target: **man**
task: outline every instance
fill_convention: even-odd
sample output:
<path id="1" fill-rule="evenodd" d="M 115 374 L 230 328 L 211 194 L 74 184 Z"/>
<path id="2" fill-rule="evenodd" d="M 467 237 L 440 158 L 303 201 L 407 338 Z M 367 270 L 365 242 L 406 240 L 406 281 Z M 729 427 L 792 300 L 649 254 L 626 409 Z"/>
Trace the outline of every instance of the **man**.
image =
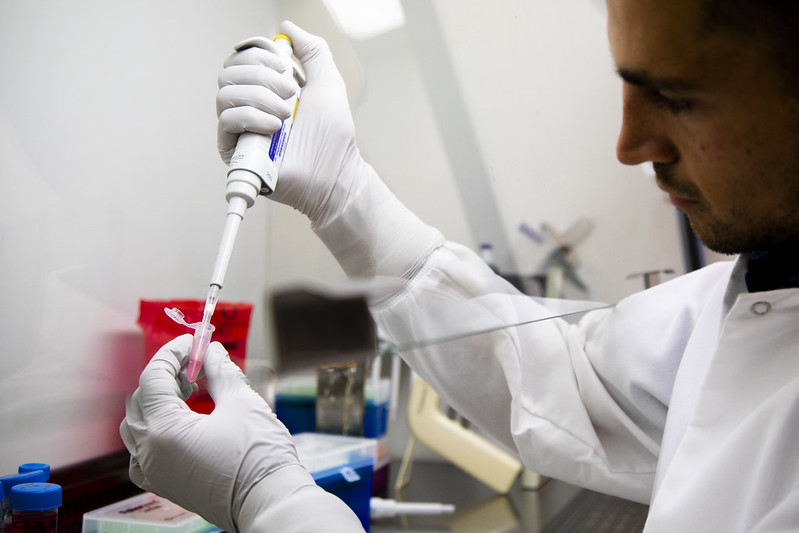
<path id="1" fill-rule="evenodd" d="M 799 15 L 796 3 L 735 0 L 608 0 L 608 33 L 614 59 L 624 83 L 624 117 L 617 153 L 623 163 L 653 162 L 658 182 L 711 249 L 742 254 L 737 263 L 717 264 L 627 298 L 610 310 L 592 311 L 577 326 L 555 321 L 502 331 L 405 354 L 406 360 L 446 401 L 483 430 L 516 450 L 531 470 L 651 505 L 645 532 L 770 532 L 799 530 L 799 342 L 795 331 L 799 310 L 797 245 L 799 234 L 799 101 L 795 92 L 797 49 L 794 42 Z M 323 42 L 288 23 L 283 26 L 309 76 L 274 200 L 292 205 L 310 218 L 313 228 L 350 276 L 391 276 L 405 281 L 401 289 L 373 307 L 374 316 L 390 339 L 422 334 L 445 315 L 494 294 L 490 314 L 506 321 L 535 304 L 518 298 L 469 250 L 448 241 L 405 209 L 359 156 L 342 83 Z M 227 361 L 220 345 L 212 345 L 205 367 L 218 410 L 206 419 L 189 413 L 182 402 L 178 372 L 191 344 L 184 337 L 166 345 L 145 370 L 121 431 L 132 456 L 131 475 L 136 483 L 166 496 L 231 530 L 252 531 L 279 523 L 278 530 L 359 530 L 352 515 L 321 494 L 298 466 L 287 435 Z M 232 55 L 219 81 L 220 151 L 227 159 L 240 131 L 272 132 L 289 111 L 279 98 L 289 96 L 284 64 L 264 51 L 250 50 Z M 324 509 L 323 523 L 303 511 L 311 505 Z M 227 435 L 244 431 L 242 438 L 229 442 Z"/>

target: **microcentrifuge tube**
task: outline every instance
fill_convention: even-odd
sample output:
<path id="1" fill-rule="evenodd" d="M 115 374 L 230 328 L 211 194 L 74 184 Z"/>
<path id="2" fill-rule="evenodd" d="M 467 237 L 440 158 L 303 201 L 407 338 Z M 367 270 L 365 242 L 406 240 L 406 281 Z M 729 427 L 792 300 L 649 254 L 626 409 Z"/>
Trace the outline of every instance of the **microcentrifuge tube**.
<path id="1" fill-rule="evenodd" d="M 185 316 L 178 308 L 165 308 L 164 311 L 174 322 L 195 330 L 193 340 L 192 349 L 187 369 L 187 377 L 190 382 L 195 382 L 203 365 L 204 357 L 214 331 L 215 327 L 206 320 L 194 323 L 186 323 Z"/>

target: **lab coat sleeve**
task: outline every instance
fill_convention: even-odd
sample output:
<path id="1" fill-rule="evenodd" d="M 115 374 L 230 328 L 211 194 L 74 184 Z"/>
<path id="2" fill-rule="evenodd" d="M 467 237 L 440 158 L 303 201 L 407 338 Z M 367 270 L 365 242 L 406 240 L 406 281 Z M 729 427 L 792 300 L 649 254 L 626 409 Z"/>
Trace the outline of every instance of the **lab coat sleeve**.
<path id="1" fill-rule="evenodd" d="M 245 499 L 238 520 L 238 533 L 303 533 L 324 531 L 330 533 L 363 533 L 364 530 L 357 516 L 342 500 L 313 483 L 310 475 L 301 465 L 290 465 L 273 472 L 265 481 L 255 485 Z"/>
<path id="2" fill-rule="evenodd" d="M 751 533 L 778 533 L 795 531 L 799 522 L 799 492 L 799 480 L 795 480 L 792 489 L 787 490 L 782 496 L 781 500 L 765 514 L 751 530 Z"/>
<path id="3" fill-rule="evenodd" d="M 485 432 L 519 453 L 526 466 L 534 471 L 592 489 L 647 503 L 650 497 L 670 392 L 679 360 L 702 302 L 690 296 L 702 293 L 704 285 L 717 282 L 714 276 L 690 276 L 671 287 L 660 286 L 625 300 L 612 309 L 592 311 L 576 324 L 556 319 L 486 333 L 402 353 L 412 368 L 439 393 L 443 400 Z M 495 274 L 469 249 L 450 242 L 435 251 L 422 269 L 406 285 L 402 292 L 373 310 L 382 330 L 400 346 L 405 340 L 435 337 L 442 320 L 477 320 L 490 324 L 512 324 L 535 315 L 537 302 L 517 292 Z"/>
<path id="4" fill-rule="evenodd" d="M 701 302 L 692 297 L 701 293 L 708 276 L 701 276 L 672 289 L 654 289 L 622 303 L 614 309 L 590 313 L 578 324 L 550 320 L 401 352 L 404 359 L 453 408 L 509 449 L 516 450 L 529 469 L 582 486 L 639 501 L 648 501 L 652 489 L 662 431 L 674 374 Z M 424 224 L 395 198 L 378 178 L 369 182 L 344 212 L 328 226 L 314 229 L 350 277 L 401 279 L 402 288 L 373 306 L 374 317 L 388 339 L 402 346 L 407 340 L 437 338 L 446 326 L 463 322 L 461 329 L 512 323 L 545 311 L 493 273 L 478 256 L 463 246 L 445 241 L 438 231 Z"/>

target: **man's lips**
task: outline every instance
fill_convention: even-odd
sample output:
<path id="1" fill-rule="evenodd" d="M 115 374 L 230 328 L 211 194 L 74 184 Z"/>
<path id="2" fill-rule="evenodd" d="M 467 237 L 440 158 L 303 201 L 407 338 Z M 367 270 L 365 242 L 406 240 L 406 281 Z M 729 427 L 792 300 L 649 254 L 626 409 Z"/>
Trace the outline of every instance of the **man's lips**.
<path id="1" fill-rule="evenodd" d="M 691 195 L 687 194 L 671 189 L 665 184 L 658 179 L 657 184 L 659 188 L 668 194 L 671 202 L 676 207 L 680 209 L 689 208 L 699 203 L 697 199 Z"/>
<path id="2" fill-rule="evenodd" d="M 698 201 L 673 194 L 669 194 L 669 197 L 672 204 L 679 209 L 687 209 L 698 204 Z"/>

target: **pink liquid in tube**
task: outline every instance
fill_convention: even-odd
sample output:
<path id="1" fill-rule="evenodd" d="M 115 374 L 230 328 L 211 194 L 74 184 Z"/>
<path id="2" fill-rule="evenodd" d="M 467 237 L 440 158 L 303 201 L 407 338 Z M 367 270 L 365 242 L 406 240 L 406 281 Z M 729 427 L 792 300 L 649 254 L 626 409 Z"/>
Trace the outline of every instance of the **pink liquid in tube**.
<path id="1" fill-rule="evenodd" d="M 214 326 L 209 323 L 203 322 L 195 329 L 193 338 L 192 349 L 187 368 L 187 377 L 190 382 L 195 382 L 202 368 L 206 352 L 211 340 L 212 334 L 214 330 Z"/>

